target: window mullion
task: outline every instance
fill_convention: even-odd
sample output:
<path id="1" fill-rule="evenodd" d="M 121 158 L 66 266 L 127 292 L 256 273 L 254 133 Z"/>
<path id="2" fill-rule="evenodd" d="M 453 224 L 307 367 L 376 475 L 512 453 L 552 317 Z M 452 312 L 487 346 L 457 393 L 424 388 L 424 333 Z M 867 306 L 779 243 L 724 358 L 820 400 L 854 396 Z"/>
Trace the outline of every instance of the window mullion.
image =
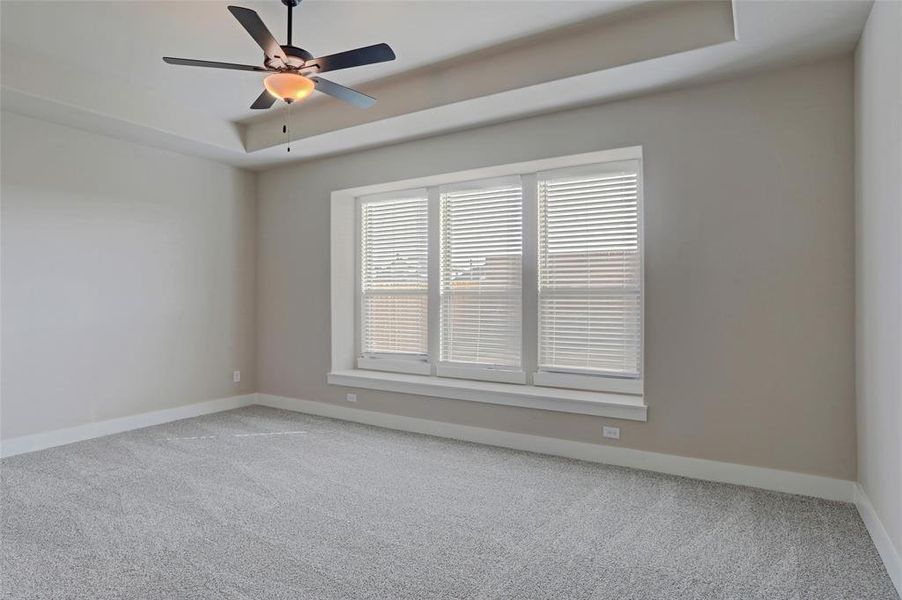
<path id="1" fill-rule="evenodd" d="M 363 262 L 362 257 L 363 246 L 362 241 L 362 203 L 360 198 L 355 198 L 354 220 L 354 238 L 355 242 L 354 255 L 354 268 L 355 278 L 354 301 L 354 312 L 356 323 L 354 330 L 354 354 L 355 358 L 363 355 L 363 345 L 362 334 L 365 325 L 362 307 L 362 296 L 363 292 L 362 277 Z"/>
<path id="2" fill-rule="evenodd" d="M 537 176 L 533 173 L 521 176 L 523 193 L 522 198 L 522 316 L 522 342 L 521 363 L 527 377 L 526 384 L 533 385 L 532 375 L 538 368 L 538 299 L 537 260 L 538 238 Z"/>
<path id="3" fill-rule="evenodd" d="M 428 285 L 427 308 L 427 344 L 429 361 L 431 366 L 431 374 L 435 375 L 435 366 L 438 362 L 440 357 L 440 334 L 441 326 L 440 322 L 441 284 L 441 211 L 439 187 L 427 188 L 427 217 L 428 246 L 427 261 Z"/>

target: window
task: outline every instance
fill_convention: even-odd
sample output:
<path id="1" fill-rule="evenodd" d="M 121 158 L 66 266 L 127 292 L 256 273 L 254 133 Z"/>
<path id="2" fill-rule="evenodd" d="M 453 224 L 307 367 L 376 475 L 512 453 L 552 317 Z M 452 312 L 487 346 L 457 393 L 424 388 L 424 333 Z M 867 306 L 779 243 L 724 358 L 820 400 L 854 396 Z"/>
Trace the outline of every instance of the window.
<path id="1" fill-rule="evenodd" d="M 436 370 L 439 375 L 509 381 L 515 383 L 525 383 L 521 365 L 522 275 L 522 187 L 519 177 L 441 187 L 441 325 L 440 362 Z"/>
<path id="2" fill-rule="evenodd" d="M 362 198 L 360 203 L 361 239 L 361 315 L 361 360 L 366 368 L 399 370 L 416 373 L 428 373 L 427 360 L 428 277 L 427 258 L 427 199 L 424 189 L 381 197 Z"/>
<path id="3" fill-rule="evenodd" d="M 441 395 L 531 406 L 554 396 L 571 412 L 585 412 L 584 404 L 608 403 L 617 410 L 589 414 L 640 415 L 644 421 L 643 385 L 642 194 L 641 149 L 631 148 L 482 169 L 403 182 L 333 193 L 333 370 L 329 381 L 345 384 L 356 377 L 385 390 L 412 385 L 410 392 Z M 347 266 L 356 263 L 357 294 L 346 298 Z M 350 222 L 356 222 L 357 259 L 348 254 Z M 385 375 L 366 375 L 374 370 L 416 376 L 406 379 Z M 355 326 L 341 316 L 356 313 Z"/>
<path id="4" fill-rule="evenodd" d="M 631 161 L 553 171 L 538 174 L 539 241 L 538 246 L 538 338 L 539 350 L 537 383 L 548 384 L 571 382 L 574 386 L 596 389 L 600 386 L 591 376 L 609 376 L 627 379 L 638 379 L 641 366 L 641 309 L 638 189 L 638 162 Z M 584 376 L 567 378 L 555 376 L 562 373 Z"/>

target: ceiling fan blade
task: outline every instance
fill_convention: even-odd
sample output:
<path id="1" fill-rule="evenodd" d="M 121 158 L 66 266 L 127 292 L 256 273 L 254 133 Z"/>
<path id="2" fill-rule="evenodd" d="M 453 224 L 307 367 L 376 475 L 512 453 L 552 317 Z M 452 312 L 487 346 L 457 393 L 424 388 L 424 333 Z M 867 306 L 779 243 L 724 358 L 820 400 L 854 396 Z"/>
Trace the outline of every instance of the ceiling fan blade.
<path id="1" fill-rule="evenodd" d="M 374 98 L 352 89 L 322 78 L 314 76 L 310 78 L 315 84 L 317 90 L 360 108 L 368 108 L 374 105 L 376 101 Z"/>
<path id="2" fill-rule="evenodd" d="M 250 107 L 252 109 L 269 109 L 275 102 L 276 98 L 270 94 L 267 90 L 264 90 L 258 98 L 254 102 Z"/>
<path id="3" fill-rule="evenodd" d="M 163 57 L 163 61 L 169 64 L 187 66 L 215 68 L 235 70 L 264 72 L 270 70 L 263 67 L 230 63 L 168 57 Z"/>
<path id="4" fill-rule="evenodd" d="M 235 6 L 228 6 L 228 9 L 264 51 L 265 55 L 269 58 L 279 57 L 284 59 L 284 54 L 280 46 L 256 12 L 246 8 Z"/>
<path id="5" fill-rule="evenodd" d="M 396 56 L 388 44 L 382 43 L 317 58 L 306 61 L 305 66 L 318 66 L 318 72 L 325 72 L 394 60 Z"/>

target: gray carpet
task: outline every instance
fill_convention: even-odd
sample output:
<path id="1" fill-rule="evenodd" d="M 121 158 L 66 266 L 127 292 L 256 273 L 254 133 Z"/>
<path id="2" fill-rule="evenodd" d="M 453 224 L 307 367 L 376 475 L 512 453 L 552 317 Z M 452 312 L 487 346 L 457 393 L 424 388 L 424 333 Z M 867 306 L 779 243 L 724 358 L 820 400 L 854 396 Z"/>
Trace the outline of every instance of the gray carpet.
<path id="1" fill-rule="evenodd" d="M 897 597 L 861 520 L 851 505 L 525 453 L 387 430 L 253 406 L 2 460 L 2 598 L 364 599 L 494 598 L 605 599 L 888 599 Z"/>

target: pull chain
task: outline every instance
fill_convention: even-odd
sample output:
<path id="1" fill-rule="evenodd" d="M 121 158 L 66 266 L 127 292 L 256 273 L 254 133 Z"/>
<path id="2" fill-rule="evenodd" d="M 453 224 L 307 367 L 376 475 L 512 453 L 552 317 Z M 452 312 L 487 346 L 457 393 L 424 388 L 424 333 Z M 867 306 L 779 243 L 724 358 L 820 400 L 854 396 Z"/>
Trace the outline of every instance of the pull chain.
<path id="1" fill-rule="evenodd" d="M 291 141 L 291 108 L 293 103 L 289 101 L 287 115 L 286 124 L 283 124 L 283 132 L 286 136 L 287 152 L 291 151 L 290 145 Z"/>

